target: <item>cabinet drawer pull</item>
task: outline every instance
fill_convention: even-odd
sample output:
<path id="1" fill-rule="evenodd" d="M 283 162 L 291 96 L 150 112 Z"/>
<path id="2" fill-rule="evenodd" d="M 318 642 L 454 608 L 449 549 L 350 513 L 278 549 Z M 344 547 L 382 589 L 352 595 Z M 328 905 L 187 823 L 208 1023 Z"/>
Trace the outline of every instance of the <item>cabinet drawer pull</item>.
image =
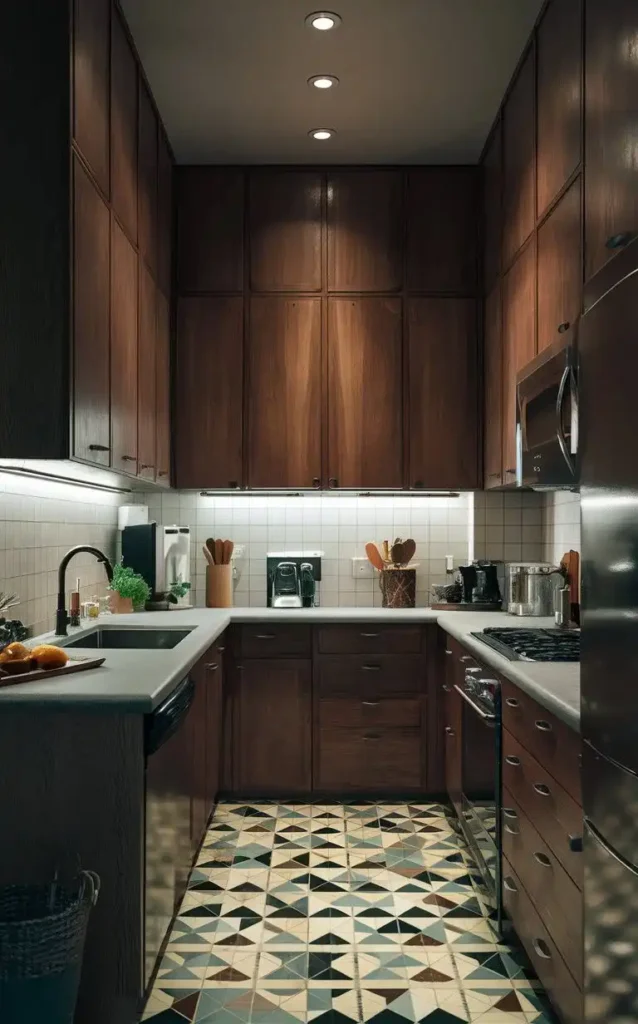
<path id="1" fill-rule="evenodd" d="M 90 451 L 101 452 L 108 452 L 111 450 L 109 446 L 107 446 L 100 444 L 91 444 L 87 447 Z"/>
<path id="2" fill-rule="evenodd" d="M 534 789 L 539 795 L 546 797 L 550 796 L 551 792 L 548 786 L 540 783 L 536 783 L 532 785 Z"/>
<path id="3" fill-rule="evenodd" d="M 539 731 L 548 732 L 552 731 L 552 727 L 551 723 L 545 720 L 536 720 L 535 725 Z"/>
<path id="4" fill-rule="evenodd" d="M 629 243 L 634 236 L 633 232 L 627 231 L 620 232 L 613 235 L 608 238 L 605 243 L 605 247 L 612 250 L 623 247 Z"/>
<path id="5" fill-rule="evenodd" d="M 570 322 L 569 321 L 565 321 L 565 322 L 560 323 L 558 327 L 558 333 L 564 333 L 568 330 L 570 326 Z"/>
<path id="6" fill-rule="evenodd" d="M 504 831 L 508 833 L 509 834 L 516 836 L 520 834 L 520 830 L 510 827 L 512 826 L 506 823 L 504 826 Z"/>
<path id="7" fill-rule="evenodd" d="M 455 734 L 453 729 L 452 729 L 449 725 L 445 727 L 445 731 L 448 736 L 454 736 Z"/>
<path id="8" fill-rule="evenodd" d="M 510 892 L 518 893 L 518 888 L 511 877 L 512 876 L 506 876 L 503 880 L 503 884 L 505 889 Z"/>
<path id="9" fill-rule="evenodd" d="M 225 645 L 218 645 L 217 650 L 220 653 L 222 653 L 226 650 Z"/>
<path id="10" fill-rule="evenodd" d="M 464 663 L 468 661 L 473 661 L 472 656 L 466 654 L 460 657 L 460 662 Z"/>
<path id="11" fill-rule="evenodd" d="M 217 671 L 219 667 L 218 663 L 214 662 L 212 663 L 208 663 L 205 665 L 205 669 L 210 672 Z"/>
<path id="12" fill-rule="evenodd" d="M 379 637 L 379 633 L 377 632 L 361 632 L 360 635 L 365 638 L 375 638 Z"/>
<path id="13" fill-rule="evenodd" d="M 517 818 L 517 812 L 513 808 L 503 807 L 503 813 L 505 817 L 516 820 Z"/>
<path id="14" fill-rule="evenodd" d="M 533 940 L 532 944 L 535 952 L 541 959 L 551 960 L 551 952 L 546 942 L 541 937 Z"/>
<path id="15" fill-rule="evenodd" d="M 445 654 L 448 656 L 452 656 L 453 654 L 453 652 L 449 649 L 446 648 L 445 650 Z"/>
<path id="16" fill-rule="evenodd" d="M 154 469 L 154 466 L 151 464 L 141 464 L 140 467 L 140 471 L 148 470 L 150 469 Z"/>
<path id="17" fill-rule="evenodd" d="M 546 868 L 551 868 L 552 864 L 550 858 L 542 852 L 534 851 L 533 855 L 535 860 L 542 866 Z"/>
<path id="18" fill-rule="evenodd" d="M 568 835 L 568 843 L 570 851 L 576 853 L 583 853 L 583 836 Z"/>
<path id="19" fill-rule="evenodd" d="M 337 488 L 338 486 L 338 479 L 335 477 L 330 477 L 329 480 L 329 487 L 332 488 Z"/>
<path id="20" fill-rule="evenodd" d="M 376 733 L 368 733 L 363 736 L 364 740 L 368 740 L 373 741 L 379 740 L 381 738 L 380 734 Z"/>
<path id="21" fill-rule="evenodd" d="M 521 762 L 517 756 L 511 755 L 507 755 L 505 758 L 506 763 L 511 766 L 516 766 L 514 767 L 520 766 Z"/>
<path id="22" fill-rule="evenodd" d="M 228 487 L 231 489 L 239 489 L 240 486 L 238 481 L 234 480 L 232 480 L 228 482 Z"/>
<path id="23" fill-rule="evenodd" d="M 515 467 L 513 468 L 506 468 L 505 471 L 506 474 L 515 475 L 516 473 L 516 469 Z"/>
<path id="24" fill-rule="evenodd" d="M 320 488 L 321 482 L 320 477 L 313 477 L 312 484 L 314 488 Z"/>
<path id="25" fill-rule="evenodd" d="M 362 703 L 363 706 L 372 707 L 377 707 L 380 705 L 380 701 L 369 701 L 363 700 Z"/>
<path id="26" fill-rule="evenodd" d="M 371 665 L 365 664 L 361 666 L 361 670 L 367 672 L 380 671 L 381 667 L 380 665 Z"/>
<path id="27" fill-rule="evenodd" d="M 121 456 L 122 461 L 129 462 L 137 462 L 137 457 L 125 454 Z"/>
<path id="28" fill-rule="evenodd" d="M 275 634 L 257 634 L 256 633 L 255 638 L 261 640 L 270 640 L 275 638 Z"/>
<path id="29" fill-rule="evenodd" d="M 517 708 L 519 707 L 519 703 L 518 699 L 512 697 L 508 697 L 507 699 L 506 697 L 506 705 L 512 708 Z"/>
<path id="30" fill-rule="evenodd" d="M 442 685 L 442 689 L 446 692 L 451 692 L 452 688 L 447 684 L 445 683 L 443 684 Z"/>

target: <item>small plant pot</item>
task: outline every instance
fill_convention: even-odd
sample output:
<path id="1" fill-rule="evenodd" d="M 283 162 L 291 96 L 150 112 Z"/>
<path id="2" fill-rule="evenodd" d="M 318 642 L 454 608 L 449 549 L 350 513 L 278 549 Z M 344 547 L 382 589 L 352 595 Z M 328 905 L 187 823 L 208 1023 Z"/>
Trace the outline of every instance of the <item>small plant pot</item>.
<path id="1" fill-rule="evenodd" d="M 134 611 L 132 599 L 123 597 L 117 591 L 111 591 L 109 595 L 109 604 L 112 614 L 129 614 Z"/>

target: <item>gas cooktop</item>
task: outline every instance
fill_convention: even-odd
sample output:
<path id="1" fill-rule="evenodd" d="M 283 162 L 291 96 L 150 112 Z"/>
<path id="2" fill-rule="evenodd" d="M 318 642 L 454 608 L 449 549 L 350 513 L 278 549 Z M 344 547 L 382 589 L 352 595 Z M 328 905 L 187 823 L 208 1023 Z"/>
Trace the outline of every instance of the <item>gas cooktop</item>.
<path id="1" fill-rule="evenodd" d="M 531 662 L 578 662 L 580 658 L 580 630 L 563 631 L 556 629 L 501 627 L 490 627 L 481 632 L 475 632 L 471 634 L 509 659 Z"/>

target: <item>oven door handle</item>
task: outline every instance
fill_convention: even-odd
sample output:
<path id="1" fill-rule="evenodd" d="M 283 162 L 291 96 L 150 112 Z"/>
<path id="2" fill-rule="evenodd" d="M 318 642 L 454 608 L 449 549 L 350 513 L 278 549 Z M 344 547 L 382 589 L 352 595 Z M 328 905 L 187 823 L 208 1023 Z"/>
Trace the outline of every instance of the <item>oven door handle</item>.
<path id="1" fill-rule="evenodd" d="M 562 411 L 566 387 L 568 382 L 571 382 L 573 392 L 575 385 L 573 372 L 570 361 L 568 360 L 562 375 L 558 390 L 556 404 L 556 418 L 557 422 L 556 433 L 559 445 L 564 458 L 572 474 L 575 474 L 575 465 L 564 434 L 562 419 Z"/>
<path id="2" fill-rule="evenodd" d="M 484 720 L 488 722 L 494 722 L 497 717 L 493 714 L 486 712 L 471 700 L 464 690 L 463 690 L 455 683 L 454 688 L 471 708 Z"/>

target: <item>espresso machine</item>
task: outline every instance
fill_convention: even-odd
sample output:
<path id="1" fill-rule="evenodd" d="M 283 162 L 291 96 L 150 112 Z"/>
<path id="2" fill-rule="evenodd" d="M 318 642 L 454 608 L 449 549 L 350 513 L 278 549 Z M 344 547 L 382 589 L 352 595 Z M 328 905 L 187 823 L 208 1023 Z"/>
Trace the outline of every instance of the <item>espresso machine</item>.
<path id="1" fill-rule="evenodd" d="M 321 579 L 321 552 L 272 552 L 267 554 L 267 607 L 286 609 L 315 607 L 319 604 L 317 584 Z"/>
<path id="2" fill-rule="evenodd" d="M 151 590 L 151 601 L 161 599 L 176 582 L 190 584 L 190 528 L 176 525 L 160 525 L 155 522 L 145 524 L 125 527 L 122 532 L 122 558 L 124 565 L 130 567 L 144 578 Z M 190 608 L 192 604 L 190 590 L 175 602 L 170 604 L 171 608 Z"/>

